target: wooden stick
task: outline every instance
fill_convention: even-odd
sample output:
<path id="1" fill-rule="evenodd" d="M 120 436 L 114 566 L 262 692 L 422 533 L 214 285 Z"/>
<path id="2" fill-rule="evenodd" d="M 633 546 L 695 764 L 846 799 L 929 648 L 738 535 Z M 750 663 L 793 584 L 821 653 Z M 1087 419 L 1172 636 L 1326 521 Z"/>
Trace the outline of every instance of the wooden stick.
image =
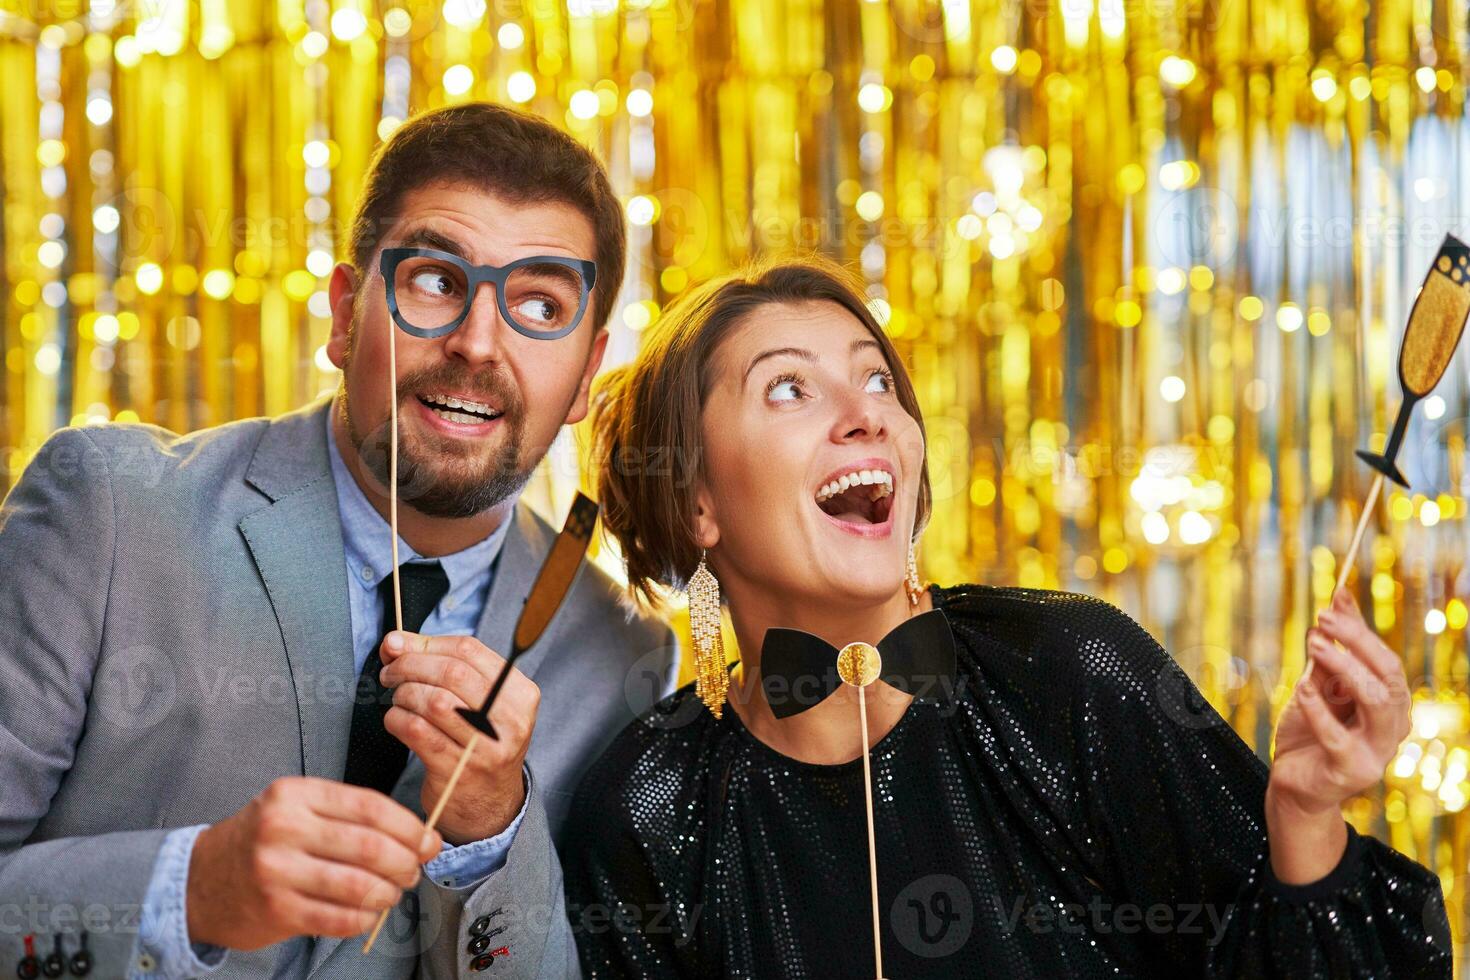
<path id="1" fill-rule="evenodd" d="M 390 334 L 389 364 L 390 396 L 390 462 L 389 495 L 393 592 L 396 630 L 403 631 L 399 570 L 398 527 L 398 414 L 397 410 L 398 396 L 396 381 L 396 326 L 390 318 L 389 326 Z"/>
<path id="2" fill-rule="evenodd" d="M 446 805 L 453 794 L 468 762 L 478 745 L 481 734 L 474 732 L 462 752 L 445 787 L 427 821 L 427 829 L 434 829 Z M 379 933 L 383 927 L 391 911 L 391 907 L 383 909 L 375 926 L 364 945 L 363 953 L 369 953 Z"/>
<path id="3" fill-rule="evenodd" d="M 396 380 L 396 326 L 390 318 L 389 327 L 390 339 L 389 352 L 390 434 L 389 512 L 391 541 L 393 596 L 396 629 L 401 632 L 403 628 L 399 566 L 398 529 L 398 415 L 397 410 L 398 396 Z M 370 951 L 391 910 L 391 906 L 381 913 L 363 948 L 365 954 Z M 450 789 L 457 781 L 476 739 L 472 737 L 451 777 Z M 438 813 L 447 797 L 447 792 L 436 809 L 434 819 L 437 819 Z M 428 826 L 431 830 L 434 824 L 430 822 Z"/>
<path id="4" fill-rule="evenodd" d="M 1377 499 L 1382 489 L 1385 477 L 1381 472 L 1377 472 L 1362 510 L 1347 552 L 1340 568 L 1334 591 L 1341 590 L 1345 585 L 1350 572 L 1355 563 L 1355 558 L 1369 521 L 1375 510 Z"/>
<path id="5" fill-rule="evenodd" d="M 1333 596 L 1344 588 L 1350 573 L 1355 563 L 1355 558 L 1370 519 L 1375 512 L 1376 504 L 1384 483 L 1384 474 L 1377 472 L 1360 515 L 1350 544 L 1341 564 L 1333 592 Z M 1307 664 L 1302 676 L 1302 681 L 1310 676 L 1315 660 L 1311 656 L 1308 647 Z"/>
<path id="6" fill-rule="evenodd" d="M 875 823 L 870 764 L 869 738 L 865 699 L 865 687 L 858 686 L 863 759 L 863 764 L 872 905 L 872 920 L 875 951 L 876 980 L 883 980 L 879 892 L 878 887 L 875 839 Z"/>

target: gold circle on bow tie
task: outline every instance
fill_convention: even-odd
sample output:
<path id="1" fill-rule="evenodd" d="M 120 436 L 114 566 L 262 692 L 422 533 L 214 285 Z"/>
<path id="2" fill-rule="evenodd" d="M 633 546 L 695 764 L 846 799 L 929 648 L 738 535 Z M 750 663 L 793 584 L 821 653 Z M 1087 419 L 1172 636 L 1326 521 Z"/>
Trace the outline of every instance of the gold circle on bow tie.
<path id="1" fill-rule="evenodd" d="M 870 644 L 862 642 L 856 642 L 847 645 L 838 653 L 837 668 L 839 675 L 844 682 L 855 687 L 865 687 L 877 680 L 881 672 L 881 657 L 878 650 Z"/>

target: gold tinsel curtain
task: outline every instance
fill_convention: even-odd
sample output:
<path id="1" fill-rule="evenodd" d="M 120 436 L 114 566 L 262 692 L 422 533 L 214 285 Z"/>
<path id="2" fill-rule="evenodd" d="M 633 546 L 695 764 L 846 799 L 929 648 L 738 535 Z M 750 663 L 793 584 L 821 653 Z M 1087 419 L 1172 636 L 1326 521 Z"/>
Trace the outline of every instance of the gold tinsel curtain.
<path id="1" fill-rule="evenodd" d="M 861 269 L 875 307 L 914 371 L 929 421 L 936 510 L 921 556 L 930 577 L 1092 591 L 1124 606 L 1163 640 L 1243 738 L 1268 754 L 1271 726 L 1303 664 L 1303 633 L 1328 596 L 1367 481 L 1353 449 L 1380 445 L 1398 402 L 1395 356 L 1409 302 L 1443 233 L 1470 234 L 1470 129 L 1465 120 L 1466 0 L 1028 0 L 522 0 L 371 3 L 364 0 L 0 0 L 0 338 L 3 489 L 56 426 L 111 420 L 152 422 L 182 430 L 291 409 L 337 382 L 321 350 L 328 329 L 326 289 L 370 150 L 413 110 L 478 97 L 520 104 L 553 120 L 601 152 L 626 203 L 633 243 L 608 363 L 628 358 L 643 331 L 685 287 L 767 250 L 822 249 Z M 1418 492 L 1389 494 L 1358 563 L 1355 588 L 1417 687 L 1413 731 L 1380 790 L 1348 807 L 1351 820 L 1441 873 L 1458 940 L 1464 933 L 1470 746 L 1465 651 L 1467 362 L 1462 355 L 1415 419 L 1401 463 Z M 576 466 L 548 466 L 531 491 L 545 506 L 566 503 Z M 580 458 L 570 434 L 555 452 Z"/>

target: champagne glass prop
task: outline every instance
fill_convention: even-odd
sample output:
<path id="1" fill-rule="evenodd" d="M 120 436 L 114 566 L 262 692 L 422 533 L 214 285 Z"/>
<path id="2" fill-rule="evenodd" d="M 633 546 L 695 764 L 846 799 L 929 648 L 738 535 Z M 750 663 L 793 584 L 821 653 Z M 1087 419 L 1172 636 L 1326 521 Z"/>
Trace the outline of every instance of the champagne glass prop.
<path id="1" fill-rule="evenodd" d="M 1359 450 L 1356 455 L 1376 471 L 1347 552 L 1341 564 L 1334 592 L 1343 588 L 1387 477 L 1406 489 L 1409 485 L 1396 463 L 1414 406 L 1431 392 L 1443 376 L 1459 344 L 1470 309 L 1470 247 L 1452 236 L 1447 235 L 1418 293 L 1403 335 L 1398 370 L 1403 396 L 1396 422 L 1382 454 Z M 1309 659 L 1306 673 L 1310 673 L 1312 663 Z"/>

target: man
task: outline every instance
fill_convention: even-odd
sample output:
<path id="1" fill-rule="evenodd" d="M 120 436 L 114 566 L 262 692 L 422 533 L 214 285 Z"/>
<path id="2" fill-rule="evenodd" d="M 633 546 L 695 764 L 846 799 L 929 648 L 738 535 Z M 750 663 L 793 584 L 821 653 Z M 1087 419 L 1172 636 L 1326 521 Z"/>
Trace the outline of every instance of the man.
<path id="1" fill-rule="evenodd" d="M 250 419 L 181 437 L 147 425 L 63 429 L 48 440 L 0 509 L 0 674 L 0 935 L 24 970 L 22 938 L 36 933 L 37 955 L 89 956 L 95 977 L 367 978 L 576 975 L 554 844 L 578 777 L 616 732 L 670 685 L 675 652 L 667 629 L 630 618 L 607 577 L 587 566 L 542 640 L 517 663 L 491 717 L 500 739 L 482 742 L 433 833 L 423 824 L 472 731 L 453 709 L 479 705 L 502 666 L 516 620 L 555 532 L 516 499 L 563 424 L 583 418 L 625 259 L 622 209 L 596 159 L 548 123 L 495 106 L 470 103 L 408 121 L 375 156 L 352 229 L 351 260 L 333 270 L 330 357 L 343 371 L 336 396 L 276 419 Z M 403 633 L 395 630 L 385 449 L 390 397 L 399 401 Z M 360 938 L 386 907 L 394 910 L 370 955 Z M 396 384 L 388 380 L 390 332 L 397 331 Z"/>

